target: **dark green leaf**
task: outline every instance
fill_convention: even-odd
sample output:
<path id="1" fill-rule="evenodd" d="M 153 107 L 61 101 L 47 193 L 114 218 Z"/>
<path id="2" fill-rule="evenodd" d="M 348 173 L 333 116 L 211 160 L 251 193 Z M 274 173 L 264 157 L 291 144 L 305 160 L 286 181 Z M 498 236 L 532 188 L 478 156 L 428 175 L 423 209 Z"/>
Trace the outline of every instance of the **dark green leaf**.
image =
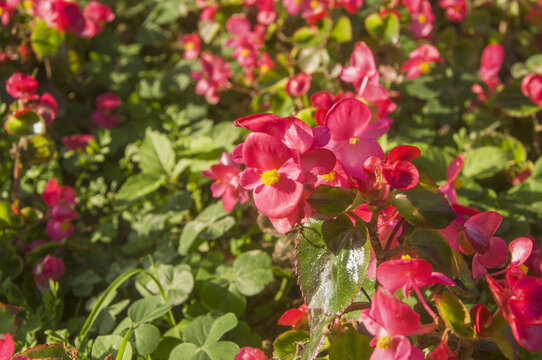
<path id="1" fill-rule="evenodd" d="M 475 333 L 471 323 L 470 315 L 464 304 L 453 294 L 443 294 L 435 295 L 434 298 L 440 315 L 443 319 L 448 327 L 454 331 L 458 335 L 464 337 L 471 338 L 475 336 Z"/>
<path id="2" fill-rule="evenodd" d="M 534 104 L 530 99 L 522 94 L 520 80 L 517 80 L 505 86 L 505 87 L 498 97 L 498 103 L 504 112 L 511 117 L 518 117 L 520 118 L 527 117 L 536 113 L 541 109 L 538 105 Z"/>
<path id="3" fill-rule="evenodd" d="M 354 195 L 350 190 L 326 185 L 321 185 L 316 188 L 307 201 L 313 207 L 319 212 L 326 215 L 334 215 L 344 211 L 347 207 L 351 205 L 354 199 Z"/>
<path id="4" fill-rule="evenodd" d="M 441 235 L 439 231 L 432 229 L 416 229 L 410 238 L 410 239 L 418 255 L 422 258 L 430 262 L 433 267 L 434 271 L 441 272 L 449 276 L 453 276 L 452 259 L 452 251 L 446 239 Z"/>
<path id="5" fill-rule="evenodd" d="M 352 328 L 346 332 L 339 336 L 331 345 L 329 352 L 329 360 L 368 360 L 372 353 L 372 348 L 369 344 L 369 340 L 367 337 L 363 336 L 357 331 Z"/>
<path id="6" fill-rule="evenodd" d="M 291 355 L 295 355 L 298 347 L 298 343 L 304 343 L 308 341 L 310 337 L 309 332 L 302 330 L 292 330 L 281 334 L 275 341 L 273 345 L 274 351 L 272 356 L 280 358 L 285 358 Z"/>

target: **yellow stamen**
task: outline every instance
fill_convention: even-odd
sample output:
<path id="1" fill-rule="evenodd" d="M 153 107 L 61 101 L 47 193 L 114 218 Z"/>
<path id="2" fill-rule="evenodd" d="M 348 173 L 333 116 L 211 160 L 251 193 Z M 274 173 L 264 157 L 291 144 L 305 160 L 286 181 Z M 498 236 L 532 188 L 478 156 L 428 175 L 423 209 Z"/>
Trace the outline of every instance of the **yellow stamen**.
<path id="1" fill-rule="evenodd" d="M 60 227 L 61 231 L 67 231 L 69 228 L 69 224 L 66 222 L 62 222 L 64 223 L 61 223 Z"/>
<path id="2" fill-rule="evenodd" d="M 262 73 L 266 73 L 270 69 L 269 66 L 264 64 L 264 66 L 263 64 L 260 68 L 260 72 Z"/>
<path id="3" fill-rule="evenodd" d="M 388 349 L 392 347 L 393 345 L 393 337 L 391 336 L 379 336 L 377 342 L 377 347 L 381 349 Z"/>
<path id="4" fill-rule="evenodd" d="M 423 63 L 419 65 L 419 67 L 420 71 L 424 74 L 428 74 L 431 70 L 431 69 L 428 63 Z"/>
<path id="5" fill-rule="evenodd" d="M 33 6 L 33 4 L 31 0 L 27 0 L 23 1 L 23 8 L 28 9 L 32 8 Z"/>
<path id="6" fill-rule="evenodd" d="M 349 143 L 352 145 L 357 145 L 360 141 L 360 139 L 356 137 L 352 137 L 349 139 Z"/>
<path id="7" fill-rule="evenodd" d="M 184 49 L 187 50 L 191 50 L 195 49 L 195 44 L 192 42 L 187 42 L 186 44 L 185 42 Z"/>
<path id="8" fill-rule="evenodd" d="M 243 57 L 247 57 L 249 54 L 249 50 L 245 49 L 244 48 L 241 52 L 241 56 Z"/>
<path id="9" fill-rule="evenodd" d="M 277 169 L 273 169 L 273 170 L 264 171 L 261 175 L 260 177 L 262 182 L 266 185 L 272 185 L 278 182 L 280 178 L 280 174 L 278 173 Z"/>
<path id="10" fill-rule="evenodd" d="M 315 9 L 319 6 L 319 2 L 316 0 L 312 0 L 310 3 L 310 7 L 313 9 Z"/>
<path id="11" fill-rule="evenodd" d="M 426 16 L 422 14 L 419 14 L 418 17 L 418 22 L 421 24 L 425 24 L 427 20 Z"/>
<path id="12" fill-rule="evenodd" d="M 462 180 L 458 178 L 457 178 L 453 181 L 453 185 L 455 189 L 460 189 L 462 186 Z"/>
<path id="13" fill-rule="evenodd" d="M 518 266 L 525 274 L 527 274 L 529 269 L 528 268 L 526 265 L 522 264 Z"/>
<path id="14" fill-rule="evenodd" d="M 403 256 L 402 254 L 401 259 L 406 260 L 410 260 L 412 259 L 410 255 L 406 254 L 404 255 Z"/>
<path id="15" fill-rule="evenodd" d="M 335 173 L 336 172 L 332 171 L 326 174 L 321 175 L 321 177 L 325 180 L 329 182 L 333 181 L 335 178 Z"/>
<path id="16" fill-rule="evenodd" d="M 0 17 L 2 15 L 4 11 L 3 8 L 0 7 Z"/>

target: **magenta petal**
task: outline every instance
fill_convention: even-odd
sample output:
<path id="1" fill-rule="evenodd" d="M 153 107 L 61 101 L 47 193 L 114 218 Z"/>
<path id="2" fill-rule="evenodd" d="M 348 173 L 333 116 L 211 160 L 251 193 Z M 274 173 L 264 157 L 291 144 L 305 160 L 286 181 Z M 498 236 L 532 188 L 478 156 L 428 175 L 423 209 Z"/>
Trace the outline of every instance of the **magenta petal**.
<path id="1" fill-rule="evenodd" d="M 511 313 L 520 321 L 526 324 L 537 325 L 542 325 L 542 279 L 529 276 L 524 276 L 515 282 L 513 287 L 514 295 L 509 299 L 508 304 Z"/>
<path id="2" fill-rule="evenodd" d="M 433 272 L 430 277 L 430 284 L 427 286 L 430 286 L 434 284 L 441 284 L 447 286 L 456 286 L 456 283 L 448 277 L 442 273 L 438 272 Z"/>
<path id="3" fill-rule="evenodd" d="M 382 173 L 384 177 L 391 186 L 399 190 L 409 190 L 413 188 L 418 184 L 419 180 L 419 173 L 415 165 L 410 162 L 406 161 L 398 161 L 391 166 L 389 165 L 385 165 L 382 170 Z"/>
<path id="4" fill-rule="evenodd" d="M 430 263 L 424 260 L 418 259 L 398 259 L 384 262 L 377 268 L 377 280 L 385 289 L 393 293 L 398 289 L 406 285 L 408 286 L 412 281 L 428 282 L 432 273 L 432 267 Z"/>
<path id="5" fill-rule="evenodd" d="M 384 160 L 384 154 L 378 142 L 371 140 L 362 140 L 356 145 L 350 144 L 348 140 L 340 141 L 335 141 L 332 139 L 326 148 L 328 148 L 333 151 L 336 156 L 338 161 L 342 164 L 347 173 L 359 179 L 366 179 L 367 177 L 363 167 L 364 163 L 370 156 L 375 156 Z"/>
<path id="6" fill-rule="evenodd" d="M 246 139 L 243 145 L 243 157 L 245 164 L 248 168 L 255 168 L 264 170 L 279 169 L 285 161 L 292 157 L 291 151 L 282 143 L 272 136 L 262 133 L 251 133 Z"/>
<path id="7" fill-rule="evenodd" d="M 249 21 L 245 18 L 241 16 L 237 15 L 233 15 L 235 16 L 230 17 L 227 22 L 226 24 L 226 28 L 228 32 L 234 35 L 244 35 L 249 33 L 251 29 L 251 25 Z"/>
<path id="8" fill-rule="evenodd" d="M 253 168 L 248 168 L 240 173 L 239 178 L 239 185 L 247 190 L 254 190 L 257 186 L 262 185 L 261 178 L 261 171 Z"/>
<path id="9" fill-rule="evenodd" d="M 0 360 L 9 360 L 13 356 L 15 349 L 15 345 L 13 339 L 9 333 L 3 333 L 5 334 L 0 334 Z"/>
<path id="10" fill-rule="evenodd" d="M 318 126 L 314 128 L 312 128 L 313 142 L 312 147 L 314 148 L 318 148 L 326 146 L 329 142 L 331 137 L 330 129 L 324 126 Z"/>
<path id="11" fill-rule="evenodd" d="M 397 161 L 412 161 L 419 157 L 421 153 L 421 151 L 418 147 L 410 145 L 399 145 L 390 150 L 387 155 L 388 161 L 392 162 Z"/>
<path id="12" fill-rule="evenodd" d="M 354 98 L 346 98 L 336 103 L 328 112 L 326 116 L 325 123 L 330 130 L 332 139 L 335 140 L 347 140 L 353 137 L 360 137 L 364 129 L 370 121 L 372 116 L 370 108 L 360 101 Z"/>
<path id="13" fill-rule="evenodd" d="M 243 143 L 239 144 L 240 145 L 235 146 L 232 152 L 232 157 L 233 161 L 237 164 L 244 164 L 244 161 L 242 153 L 243 145 Z"/>
<path id="14" fill-rule="evenodd" d="M 480 256 L 478 258 L 481 264 L 482 264 L 486 267 L 491 268 L 499 267 L 505 263 L 508 257 L 508 248 L 506 242 L 502 238 L 498 237 L 492 237 L 489 241 L 489 248 L 487 252 L 483 254 L 477 254 Z"/>
<path id="15" fill-rule="evenodd" d="M 278 116 L 273 114 L 267 113 L 260 114 L 255 114 L 240 118 L 234 121 L 234 126 L 240 127 L 244 128 L 253 132 L 260 132 L 264 133 L 281 138 L 283 135 L 284 127 L 284 123 L 282 119 Z"/>
<path id="16" fill-rule="evenodd" d="M 218 181 L 211 184 L 211 190 L 213 198 L 219 198 L 225 193 L 227 186 L 225 183 Z"/>
<path id="17" fill-rule="evenodd" d="M 313 142 L 313 132 L 310 126 L 304 122 L 294 117 L 289 117 L 284 119 L 286 125 L 285 127 L 284 136 L 282 140 L 287 147 L 300 153 L 307 151 L 311 146 Z"/>
<path id="18" fill-rule="evenodd" d="M 532 252 L 533 248 L 533 243 L 531 239 L 525 237 L 521 237 L 512 241 L 509 245 L 509 249 L 511 256 L 511 266 L 518 266 L 524 263 L 528 259 Z"/>
<path id="19" fill-rule="evenodd" d="M 379 137 L 388 132 L 389 129 L 393 121 L 389 118 L 384 118 L 379 120 L 378 120 L 367 125 L 360 136 L 360 138 L 367 139 L 375 139 Z"/>
<path id="20" fill-rule="evenodd" d="M 45 203 L 49 206 L 54 206 L 58 204 L 60 200 L 60 188 L 56 179 L 57 178 L 51 178 L 47 183 L 42 194 L 42 198 Z"/>
<path id="21" fill-rule="evenodd" d="M 225 192 L 222 197 L 222 203 L 225 210 L 229 212 L 233 210 L 239 199 L 235 190 L 236 189 L 228 185 Z"/>
<path id="22" fill-rule="evenodd" d="M 322 175 L 330 173 L 334 169 L 336 162 L 336 158 L 334 154 L 330 150 L 324 149 L 313 149 L 301 155 L 301 160 L 303 171 L 311 173 L 315 175 Z"/>
<path id="23" fill-rule="evenodd" d="M 479 258 L 481 254 L 475 254 L 473 258 L 472 267 L 472 277 L 475 281 L 481 277 L 485 276 L 488 272 L 486 268 L 482 263 L 481 265 Z"/>
<path id="24" fill-rule="evenodd" d="M 291 230 L 292 227 L 300 221 L 302 216 L 298 210 L 294 211 L 288 216 L 281 218 L 268 218 L 278 233 L 284 234 Z"/>
<path id="25" fill-rule="evenodd" d="M 332 107 L 334 103 L 334 96 L 328 92 L 324 91 L 320 91 L 313 94 L 310 99 L 312 105 L 319 108 L 328 109 Z"/>
<path id="26" fill-rule="evenodd" d="M 265 215 L 271 218 L 281 218 L 286 217 L 294 211 L 301 200 L 303 192 L 303 186 L 300 182 L 294 181 L 285 176 L 281 175 L 279 181 L 272 185 L 264 185 L 255 189 L 253 196 L 256 207 Z"/>
<path id="27" fill-rule="evenodd" d="M 461 171 L 464 162 L 465 156 L 465 154 L 460 154 L 451 162 L 447 170 L 447 174 L 446 176 L 447 180 L 451 181 L 455 180 Z"/>
<path id="28" fill-rule="evenodd" d="M 485 253 L 489 248 L 489 240 L 497 230 L 502 221 L 502 217 L 499 213 L 490 211 L 478 214 L 473 216 L 466 221 L 464 225 L 465 227 L 465 233 L 468 239 L 475 250 L 480 253 Z"/>
<path id="29" fill-rule="evenodd" d="M 514 319 L 510 323 L 511 328 L 514 336 L 518 343 L 522 346 L 529 351 L 533 352 L 537 352 L 542 350 L 542 325 L 526 325 Z"/>

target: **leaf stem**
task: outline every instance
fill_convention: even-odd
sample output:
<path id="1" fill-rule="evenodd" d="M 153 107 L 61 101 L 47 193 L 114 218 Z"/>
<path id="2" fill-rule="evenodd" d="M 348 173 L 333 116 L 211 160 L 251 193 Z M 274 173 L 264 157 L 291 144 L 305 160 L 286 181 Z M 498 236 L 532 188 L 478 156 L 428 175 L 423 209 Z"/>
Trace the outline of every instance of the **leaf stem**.
<path id="1" fill-rule="evenodd" d="M 367 224 L 371 246 L 375 254 L 377 261 L 377 265 L 380 264 L 385 257 L 385 254 L 379 239 L 378 234 L 378 219 L 380 212 L 379 210 L 374 210 L 370 222 Z"/>

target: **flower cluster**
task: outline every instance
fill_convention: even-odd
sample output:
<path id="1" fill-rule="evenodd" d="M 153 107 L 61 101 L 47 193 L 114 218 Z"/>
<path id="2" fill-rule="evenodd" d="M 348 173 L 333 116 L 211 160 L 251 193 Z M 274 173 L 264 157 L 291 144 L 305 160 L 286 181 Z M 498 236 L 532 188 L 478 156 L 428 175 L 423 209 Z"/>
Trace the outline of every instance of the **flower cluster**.
<path id="1" fill-rule="evenodd" d="M 35 286 L 41 291 L 45 291 L 49 290 L 49 280 L 58 281 L 64 275 L 65 271 L 65 266 L 62 259 L 48 255 L 40 259 L 33 270 Z"/>
<path id="2" fill-rule="evenodd" d="M 56 178 L 52 178 L 47 183 L 42 194 L 43 201 L 50 207 L 51 219 L 48 223 L 46 229 L 48 237 L 53 241 L 58 242 L 68 238 L 73 234 L 74 228 L 71 221 L 77 217 L 78 215 L 73 207 L 77 205 L 75 192 L 71 186 L 59 186 Z"/>
<path id="3" fill-rule="evenodd" d="M 95 123 L 102 128 L 111 129 L 117 126 L 120 121 L 120 115 L 112 113 L 121 105 L 121 101 L 117 94 L 113 93 L 106 93 L 99 95 L 96 99 L 96 104 L 97 110 L 92 113 L 91 117 L 94 122 Z"/>

